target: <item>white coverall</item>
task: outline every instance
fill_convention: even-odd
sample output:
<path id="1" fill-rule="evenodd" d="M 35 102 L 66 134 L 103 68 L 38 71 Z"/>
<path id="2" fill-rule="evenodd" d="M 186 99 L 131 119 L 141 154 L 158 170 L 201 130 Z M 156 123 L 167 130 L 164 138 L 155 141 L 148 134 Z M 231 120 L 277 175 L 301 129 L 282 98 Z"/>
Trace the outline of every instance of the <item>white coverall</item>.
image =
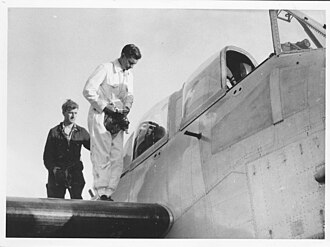
<path id="1" fill-rule="evenodd" d="M 91 143 L 90 149 L 91 161 L 93 165 L 94 189 L 97 196 L 105 195 L 110 196 L 116 190 L 123 168 L 123 131 L 120 131 L 118 134 L 114 135 L 107 131 L 104 125 L 104 114 L 103 110 L 108 103 L 113 103 L 117 108 L 122 109 L 125 107 L 131 108 L 133 101 L 133 75 L 131 70 L 123 71 L 117 58 L 114 62 L 100 64 L 87 81 L 83 91 L 83 95 L 91 104 L 88 115 L 88 125 Z"/>

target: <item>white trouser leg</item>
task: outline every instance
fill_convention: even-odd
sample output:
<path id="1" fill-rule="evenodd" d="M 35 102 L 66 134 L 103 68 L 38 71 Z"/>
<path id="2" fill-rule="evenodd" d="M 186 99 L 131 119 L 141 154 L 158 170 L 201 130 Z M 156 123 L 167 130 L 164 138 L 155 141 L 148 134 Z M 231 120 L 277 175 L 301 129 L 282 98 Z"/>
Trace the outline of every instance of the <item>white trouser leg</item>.
<path id="1" fill-rule="evenodd" d="M 109 188 L 111 188 L 113 192 L 115 191 L 119 182 L 123 169 L 123 140 L 124 132 L 120 131 L 117 135 L 112 137 L 112 147 L 110 151 L 110 164 L 111 162 L 110 175 Z"/>
<path id="2" fill-rule="evenodd" d="M 91 154 L 91 161 L 93 165 L 94 189 L 97 195 L 105 195 L 110 196 L 115 190 L 117 186 L 122 172 L 123 166 L 123 131 L 120 131 L 116 136 L 112 136 L 105 128 L 103 123 L 104 119 L 104 113 L 99 113 L 91 109 L 89 113 L 88 120 L 88 125 L 90 133 L 91 145 L 90 156 Z"/>

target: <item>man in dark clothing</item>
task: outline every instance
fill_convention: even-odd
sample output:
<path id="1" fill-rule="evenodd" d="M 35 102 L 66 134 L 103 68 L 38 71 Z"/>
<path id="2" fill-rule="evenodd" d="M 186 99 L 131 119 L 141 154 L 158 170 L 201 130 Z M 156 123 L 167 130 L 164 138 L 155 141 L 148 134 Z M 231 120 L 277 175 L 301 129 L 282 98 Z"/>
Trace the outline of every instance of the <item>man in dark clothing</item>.
<path id="1" fill-rule="evenodd" d="M 78 104 L 71 100 L 67 100 L 62 106 L 62 112 L 65 120 L 50 130 L 47 139 L 43 156 L 44 164 L 48 171 L 48 182 L 46 186 L 48 198 L 65 198 L 66 188 L 69 191 L 71 199 L 82 199 L 81 195 L 85 184 L 83 173 L 83 164 L 80 159 L 81 155 L 81 150 L 82 144 L 86 149 L 90 150 L 90 139 L 89 134 L 86 129 L 75 124 L 76 117 L 79 108 Z"/>

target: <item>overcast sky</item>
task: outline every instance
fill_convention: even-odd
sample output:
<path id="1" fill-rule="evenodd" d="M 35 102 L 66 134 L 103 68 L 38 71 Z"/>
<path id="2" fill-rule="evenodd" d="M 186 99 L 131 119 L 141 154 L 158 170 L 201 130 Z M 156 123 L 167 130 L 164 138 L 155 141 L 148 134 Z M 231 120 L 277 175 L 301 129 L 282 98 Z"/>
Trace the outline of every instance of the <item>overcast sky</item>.
<path id="1" fill-rule="evenodd" d="M 6 146 L 6 196 L 46 197 L 47 172 L 43 164 L 42 155 L 48 131 L 63 120 L 61 105 L 69 98 L 77 102 L 80 107 L 76 124 L 87 128 L 87 116 L 89 104 L 81 93 L 88 77 L 100 63 L 111 61 L 119 57 L 121 49 L 125 44 L 134 43 L 140 48 L 143 57 L 134 68 L 134 91 L 135 101 L 129 117 L 131 122 L 130 132 L 132 133 L 142 115 L 157 102 L 180 88 L 185 81 L 201 63 L 227 45 L 235 45 L 248 51 L 259 63 L 266 59 L 272 51 L 272 47 L 268 13 L 261 4 L 255 4 L 256 11 L 243 8 L 239 10 L 223 10 L 222 5 L 215 5 L 211 10 L 203 9 L 204 4 L 195 9 L 179 8 L 167 8 L 155 7 L 151 9 L 143 8 L 109 8 L 109 6 L 97 8 L 89 8 L 77 5 L 72 9 L 62 5 L 56 8 L 40 5 L 44 8 L 34 7 L 8 8 L 7 88 Z M 92 169 L 88 151 L 82 150 L 82 157 L 86 184 L 83 195 L 84 199 L 89 199 L 88 189 L 92 187 Z M 313 18 L 325 23 L 325 12 L 312 10 Z M 304 8 L 315 8 L 311 4 Z M 231 9 L 228 4 L 224 7 Z"/>

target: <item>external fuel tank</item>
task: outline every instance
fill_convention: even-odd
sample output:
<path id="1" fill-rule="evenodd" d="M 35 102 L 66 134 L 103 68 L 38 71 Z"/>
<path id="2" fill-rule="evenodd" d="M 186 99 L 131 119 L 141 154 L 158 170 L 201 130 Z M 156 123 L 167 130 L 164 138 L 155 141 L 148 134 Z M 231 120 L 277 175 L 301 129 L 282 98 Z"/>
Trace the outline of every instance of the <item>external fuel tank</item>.
<path id="1" fill-rule="evenodd" d="M 156 204 L 98 201 L 55 199 L 23 198 L 11 197 L 7 197 L 6 232 L 6 237 L 45 238 L 49 237 L 54 238 L 140 238 L 148 238 L 163 237 L 172 225 L 172 216 L 170 211 L 162 205 Z"/>

